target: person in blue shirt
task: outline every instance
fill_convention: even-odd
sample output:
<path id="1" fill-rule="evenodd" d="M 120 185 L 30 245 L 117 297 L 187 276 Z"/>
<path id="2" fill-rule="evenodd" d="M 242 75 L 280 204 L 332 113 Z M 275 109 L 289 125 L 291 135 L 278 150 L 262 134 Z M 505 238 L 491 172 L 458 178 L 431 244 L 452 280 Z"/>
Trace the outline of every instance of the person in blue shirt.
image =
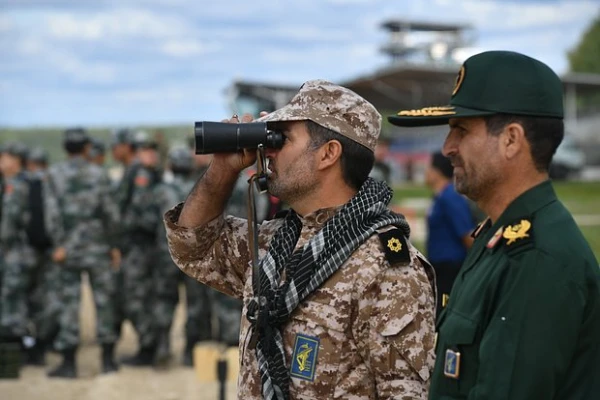
<path id="1" fill-rule="evenodd" d="M 474 221 L 468 200 L 456 191 L 452 182 L 453 168 L 448 158 L 444 157 L 439 151 L 431 155 L 431 161 L 425 173 L 425 181 L 434 194 L 433 202 L 427 216 L 427 256 L 436 271 L 437 301 L 437 314 L 439 315 L 448 297 L 453 284 L 462 264 L 466 257 L 468 248 L 472 245 L 473 241 L 471 234 L 474 228 Z"/>

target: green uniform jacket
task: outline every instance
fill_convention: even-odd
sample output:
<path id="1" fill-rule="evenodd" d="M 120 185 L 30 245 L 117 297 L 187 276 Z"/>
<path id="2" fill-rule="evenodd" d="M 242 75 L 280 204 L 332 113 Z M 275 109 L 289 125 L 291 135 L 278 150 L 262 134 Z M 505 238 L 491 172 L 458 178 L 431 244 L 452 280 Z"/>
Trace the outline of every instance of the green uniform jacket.
<path id="1" fill-rule="evenodd" d="M 550 182 L 546 181 L 524 193 L 512 203 L 492 226 L 489 220 L 482 227 L 453 287 L 447 307 L 440 315 L 438 322 L 437 357 L 430 390 L 430 399 L 576 400 L 600 399 L 600 272 L 597 261 L 569 212 L 557 198 Z"/>

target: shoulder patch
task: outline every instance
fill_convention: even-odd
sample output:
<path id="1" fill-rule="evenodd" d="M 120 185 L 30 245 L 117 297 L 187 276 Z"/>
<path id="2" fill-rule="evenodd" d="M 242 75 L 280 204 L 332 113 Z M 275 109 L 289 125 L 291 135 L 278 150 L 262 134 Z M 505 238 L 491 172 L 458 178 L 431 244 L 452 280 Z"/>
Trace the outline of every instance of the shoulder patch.
<path id="1" fill-rule="evenodd" d="M 400 229 L 393 229 L 383 232 L 378 232 L 378 234 L 385 252 L 386 258 L 390 264 L 394 264 L 398 262 L 410 262 L 410 253 L 407 241 Z"/>
<path id="2" fill-rule="evenodd" d="M 504 241 L 504 246 L 507 251 L 512 253 L 518 250 L 523 250 L 532 247 L 534 243 L 534 234 L 532 226 L 532 217 L 521 217 L 504 227 L 502 233 L 502 237 Z"/>

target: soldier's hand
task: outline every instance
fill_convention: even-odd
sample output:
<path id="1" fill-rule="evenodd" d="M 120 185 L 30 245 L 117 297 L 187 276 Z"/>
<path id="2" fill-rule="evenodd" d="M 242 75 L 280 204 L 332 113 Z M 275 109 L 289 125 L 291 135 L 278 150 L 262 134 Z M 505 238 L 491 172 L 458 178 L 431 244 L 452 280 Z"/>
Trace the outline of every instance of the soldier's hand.
<path id="1" fill-rule="evenodd" d="M 256 150 L 252 149 L 251 150 L 245 149 L 244 150 L 236 153 L 214 153 L 212 162 L 213 166 L 219 171 L 232 170 L 236 175 L 246 168 L 254 164 L 256 160 Z M 221 120 L 221 122 L 230 123 L 248 123 L 254 120 L 253 116 L 249 114 L 244 114 L 240 119 L 236 114 L 230 119 Z"/>
<path id="2" fill-rule="evenodd" d="M 122 258 L 122 254 L 118 248 L 112 248 L 110 251 L 111 263 L 111 268 L 117 271 L 121 268 L 120 267 Z"/>
<path id="3" fill-rule="evenodd" d="M 52 255 L 52 260 L 57 263 L 62 263 L 65 261 L 67 254 L 66 249 L 63 247 L 58 247 L 60 248 L 55 249 Z"/>

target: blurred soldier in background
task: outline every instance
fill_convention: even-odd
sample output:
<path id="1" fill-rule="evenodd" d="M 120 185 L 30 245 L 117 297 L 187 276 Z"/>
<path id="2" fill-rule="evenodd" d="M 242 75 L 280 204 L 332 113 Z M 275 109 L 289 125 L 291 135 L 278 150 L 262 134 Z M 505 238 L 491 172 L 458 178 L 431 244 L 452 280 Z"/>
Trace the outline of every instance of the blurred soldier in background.
<path id="1" fill-rule="evenodd" d="M 91 143 L 90 150 L 88 156 L 90 162 L 99 166 L 103 166 L 105 162 L 105 156 L 106 148 L 104 142 L 96 138 L 91 138 Z"/>
<path id="2" fill-rule="evenodd" d="M 123 259 L 132 245 L 132 239 L 124 234 L 124 228 L 122 224 L 124 214 L 130 203 L 133 192 L 134 178 L 140 163 L 136 160 L 135 149 L 133 142 L 133 131 L 123 128 L 113 131 L 111 149 L 113 159 L 122 166 L 123 170 L 122 175 L 115 188 L 115 197 L 119 208 L 121 224 L 119 228 L 121 234 L 119 240 L 119 247 Z M 118 336 L 120 336 L 122 324 L 125 319 L 125 307 L 124 284 L 123 270 L 121 269 L 113 271 L 114 285 L 116 289 L 115 298 L 115 328 Z"/>
<path id="3" fill-rule="evenodd" d="M 155 195 L 159 219 L 157 225 L 158 229 L 156 246 L 158 251 L 154 273 L 156 296 L 155 317 L 157 325 L 158 339 L 158 346 L 156 356 L 156 364 L 162 366 L 170 359 L 169 342 L 169 334 L 178 300 L 178 285 L 183 279 L 186 288 L 187 318 L 185 329 L 186 343 L 184 354 L 184 364 L 192 366 L 193 347 L 198 341 L 210 339 L 211 333 L 206 327 L 210 328 L 210 311 L 203 301 L 207 296 L 208 287 L 182 274 L 174 264 L 170 256 L 166 240 L 166 233 L 162 219 L 162 215 L 175 204 L 181 202 L 187 195 L 196 181 L 191 177 L 194 166 L 193 156 L 186 147 L 173 147 L 168 154 L 168 166 L 173 176 L 173 180 L 168 183 L 164 182 L 156 186 Z"/>
<path id="4" fill-rule="evenodd" d="M 93 292 L 97 313 L 97 340 L 102 346 L 102 371 L 106 373 L 118 370 L 114 360 L 114 347 L 117 337 L 115 330 L 113 297 L 115 291 L 110 267 L 116 268 L 120 258 L 119 252 L 114 246 L 116 227 L 119 217 L 117 205 L 112 201 L 109 178 L 101 168 L 88 162 L 86 158 L 90 143 L 89 137 L 83 129 L 78 128 L 65 131 L 64 147 L 68 156 L 68 160 L 51 167 L 49 173 L 49 186 L 58 200 L 59 213 L 62 220 L 62 232 L 58 233 L 56 240 L 57 244 L 52 256 L 53 261 L 61 265 L 60 276 L 62 309 L 60 315 L 58 335 L 54 343 L 54 348 L 63 354 L 63 363 L 47 375 L 51 377 L 76 378 L 75 354 L 79 343 L 79 314 L 81 279 L 81 272 L 87 272 Z"/>
<path id="5" fill-rule="evenodd" d="M 377 180 L 385 182 L 388 186 L 392 187 L 392 167 L 387 159 L 389 152 L 390 140 L 386 138 L 379 138 L 377 145 L 375 149 L 375 161 L 372 169 L 369 176 Z"/>
<path id="6" fill-rule="evenodd" d="M 51 233 L 56 227 L 60 223 L 56 198 L 50 195 L 47 185 L 47 177 L 48 155 L 45 149 L 36 146 L 27 153 L 27 171 L 25 175 L 29 190 L 28 202 L 29 222 L 26 229 L 27 239 L 34 252 L 34 263 L 31 270 L 27 291 L 29 306 L 29 314 L 32 324 L 33 335 L 26 344 L 27 354 L 26 362 L 33 365 L 44 365 L 46 347 L 50 345 L 58 331 L 57 316 L 58 304 L 49 301 L 52 292 L 56 292 L 58 280 L 58 267 L 51 262 L 51 257 L 53 241 Z"/>
<path id="7" fill-rule="evenodd" d="M 3 177 L 2 204 L 2 211 L 0 222 L 0 244 L 2 256 L 0 274 L 0 340 L 5 341 L 22 341 L 25 337 L 33 334 L 29 321 L 29 312 L 27 291 L 31 283 L 31 273 L 35 260 L 35 252 L 28 242 L 26 231 L 31 218 L 29 207 L 29 188 L 24 171 L 27 149 L 22 143 L 6 143 L 0 156 L 0 167 Z"/>
<path id="8" fill-rule="evenodd" d="M 49 159 L 47 151 L 41 147 L 33 147 L 29 152 L 27 158 L 27 169 L 29 172 L 46 171 L 48 164 Z"/>
<path id="9" fill-rule="evenodd" d="M 157 342 L 153 308 L 155 297 L 153 279 L 153 257 L 156 244 L 156 227 L 158 223 L 157 216 L 152 210 L 155 203 L 154 198 L 154 188 L 161 180 L 161 176 L 158 166 L 158 155 L 155 143 L 146 132 L 138 131 L 134 135 L 132 144 L 136 150 L 137 164 L 133 162 L 131 170 L 126 171 L 125 179 L 132 177 L 133 182 L 127 182 L 127 190 L 122 209 L 122 235 L 131 239 L 128 243 L 122 266 L 125 315 L 132 323 L 138 335 L 139 341 L 139 349 L 137 354 L 123 360 L 124 364 L 135 366 L 145 366 L 154 364 Z"/>

